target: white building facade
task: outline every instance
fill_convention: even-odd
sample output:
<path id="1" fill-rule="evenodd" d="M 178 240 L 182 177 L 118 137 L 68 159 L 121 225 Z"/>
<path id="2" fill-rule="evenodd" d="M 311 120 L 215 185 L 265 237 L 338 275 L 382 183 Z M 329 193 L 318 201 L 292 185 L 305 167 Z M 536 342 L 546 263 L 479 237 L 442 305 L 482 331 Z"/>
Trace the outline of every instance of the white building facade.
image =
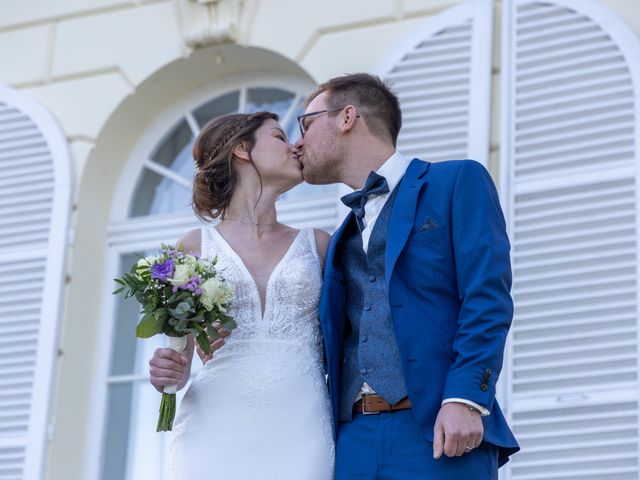
<path id="1" fill-rule="evenodd" d="M 207 120 L 224 113 L 275 110 L 293 141 L 298 136 L 295 118 L 306 95 L 320 82 L 345 73 L 368 71 L 386 77 L 400 97 L 404 119 L 398 147 L 407 156 L 433 161 L 471 157 L 485 164 L 495 179 L 511 232 L 516 312 L 499 387 L 499 399 L 523 448 L 500 473 L 505 480 L 640 480 L 640 399 L 638 339 L 638 170 L 640 166 L 640 3 L 636 0 L 366 0 L 313 2 L 304 0 L 71 0 L 57 2 L 5 0 L 0 7 L 0 462 L 0 480 L 141 480 L 162 478 L 168 436 L 154 432 L 159 396 L 148 381 L 148 360 L 159 342 L 136 340 L 137 307 L 112 295 L 114 278 L 130 267 L 136 252 L 151 251 L 198 224 L 189 206 L 193 162 L 189 154 L 194 137 Z M 338 200 L 345 186 L 301 186 L 284 195 L 279 202 L 280 219 L 298 227 L 311 226 L 333 231 L 345 214 Z"/>

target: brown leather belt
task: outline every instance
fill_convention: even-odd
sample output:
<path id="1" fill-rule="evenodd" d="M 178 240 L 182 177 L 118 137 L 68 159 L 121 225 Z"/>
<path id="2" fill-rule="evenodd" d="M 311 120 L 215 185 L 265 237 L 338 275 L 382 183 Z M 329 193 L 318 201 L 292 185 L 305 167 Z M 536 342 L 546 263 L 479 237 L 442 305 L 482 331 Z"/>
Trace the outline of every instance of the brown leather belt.
<path id="1" fill-rule="evenodd" d="M 361 413 L 365 415 L 372 414 L 378 414 L 382 412 L 390 412 L 400 410 L 411 409 L 411 404 L 408 396 L 404 398 L 394 405 L 389 404 L 384 398 L 378 395 L 372 394 L 370 395 L 363 395 L 362 399 L 359 400 L 354 403 L 353 413 Z"/>

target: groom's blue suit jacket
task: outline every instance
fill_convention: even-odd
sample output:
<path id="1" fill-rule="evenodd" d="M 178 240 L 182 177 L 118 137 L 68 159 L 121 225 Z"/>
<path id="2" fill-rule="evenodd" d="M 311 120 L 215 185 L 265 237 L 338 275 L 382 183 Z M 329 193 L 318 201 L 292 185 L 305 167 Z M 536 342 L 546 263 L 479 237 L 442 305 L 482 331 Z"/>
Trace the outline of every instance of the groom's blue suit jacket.
<path id="1" fill-rule="evenodd" d="M 493 182 L 483 166 L 470 160 L 429 163 L 414 158 L 402 178 L 389 221 L 385 260 L 385 275 L 388 298 L 379 300 L 389 302 L 408 393 L 415 417 L 426 439 L 433 441 L 433 429 L 442 400 L 449 398 L 467 399 L 486 407 L 491 415 L 483 417 L 484 440 L 500 447 L 500 464 L 519 448 L 495 399 L 496 383 L 502 365 L 505 342 L 512 317 L 510 250 L 504 219 Z M 345 228 L 355 217 L 351 212 L 334 235 L 328 247 L 319 313 L 326 351 L 326 365 L 334 418 L 337 423 L 345 320 L 345 288 L 340 256 Z"/>

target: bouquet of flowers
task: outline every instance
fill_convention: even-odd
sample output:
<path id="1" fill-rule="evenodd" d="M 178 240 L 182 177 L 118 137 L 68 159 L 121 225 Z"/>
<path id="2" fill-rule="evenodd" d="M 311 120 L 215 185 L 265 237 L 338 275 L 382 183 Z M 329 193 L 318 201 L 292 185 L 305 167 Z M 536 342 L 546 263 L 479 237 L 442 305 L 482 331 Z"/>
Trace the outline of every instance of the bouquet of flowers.
<path id="1" fill-rule="evenodd" d="M 142 315 L 135 332 L 138 338 L 148 338 L 157 334 L 166 334 L 169 338 L 169 347 L 181 354 L 186 346 L 186 334 L 192 334 L 204 352 L 211 353 L 211 348 L 207 335 L 215 339 L 221 338 L 213 324 L 218 320 L 224 329 L 230 331 L 237 326 L 233 318 L 226 314 L 228 308 L 234 297 L 234 288 L 220 273 L 215 267 L 217 259 L 207 260 L 186 253 L 181 245 L 176 248 L 162 243 L 159 255 L 143 257 L 131 267 L 131 272 L 113 280 L 122 286 L 112 293 L 117 294 L 124 292 L 124 298 L 135 297 L 142 307 Z M 171 431 L 176 409 L 176 385 L 164 386 L 157 427 L 157 431 Z"/>

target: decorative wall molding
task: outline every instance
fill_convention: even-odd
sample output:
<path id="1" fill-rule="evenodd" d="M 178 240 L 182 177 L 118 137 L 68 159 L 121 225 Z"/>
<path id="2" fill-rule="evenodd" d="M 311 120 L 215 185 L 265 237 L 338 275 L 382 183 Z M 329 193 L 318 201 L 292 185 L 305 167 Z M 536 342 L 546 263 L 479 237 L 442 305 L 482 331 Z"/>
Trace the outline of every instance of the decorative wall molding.
<path id="1" fill-rule="evenodd" d="M 237 41 L 240 23 L 244 10 L 244 0 L 178 0 L 180 15 L 185 42 L 189 47 L 196 48 Z"/>

